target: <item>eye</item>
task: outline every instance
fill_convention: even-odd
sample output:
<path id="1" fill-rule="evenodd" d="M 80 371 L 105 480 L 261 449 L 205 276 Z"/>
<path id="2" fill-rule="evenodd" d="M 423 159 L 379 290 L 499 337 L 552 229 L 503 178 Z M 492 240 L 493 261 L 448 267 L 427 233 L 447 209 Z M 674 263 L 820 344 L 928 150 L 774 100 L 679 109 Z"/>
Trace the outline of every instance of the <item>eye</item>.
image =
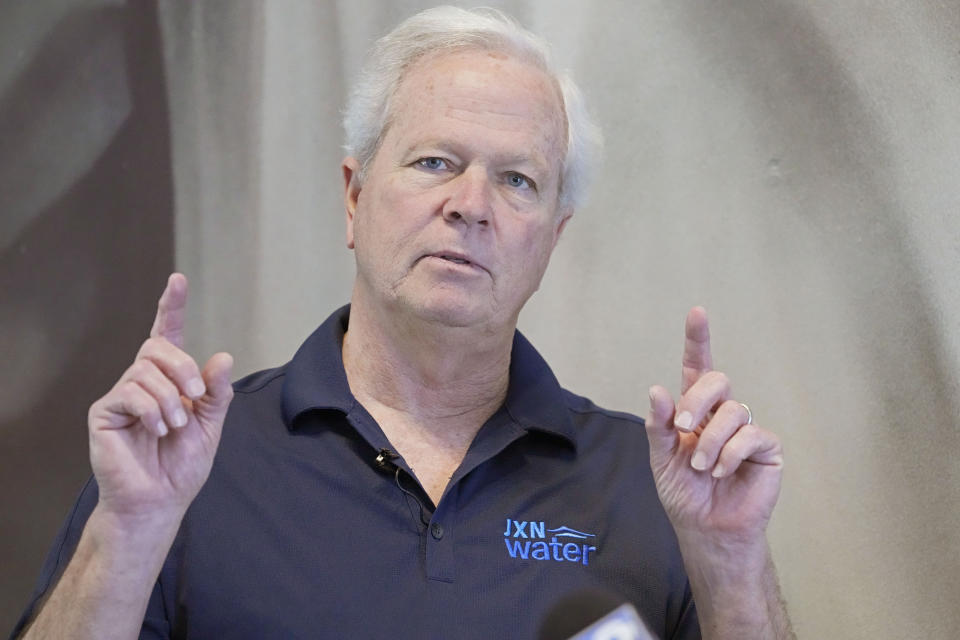
<path id="1" fill-rule="evenodd" d="M 535 189 L 536 187 L 535 183 L 530 179 L 524 175 L 516 172 L 508 172 L 506 175 L 506 181 L 509 186 L 518 189 Z"/>
<path id="2" fill-rule="evenodd" d="M 421 167 L 433 171 L 437 171 L 447 169 L 448 165 L 444 159 L 437 157 L 426 157 L 428 158 L 423 158 L 417 161 L 416 164 Z"/>

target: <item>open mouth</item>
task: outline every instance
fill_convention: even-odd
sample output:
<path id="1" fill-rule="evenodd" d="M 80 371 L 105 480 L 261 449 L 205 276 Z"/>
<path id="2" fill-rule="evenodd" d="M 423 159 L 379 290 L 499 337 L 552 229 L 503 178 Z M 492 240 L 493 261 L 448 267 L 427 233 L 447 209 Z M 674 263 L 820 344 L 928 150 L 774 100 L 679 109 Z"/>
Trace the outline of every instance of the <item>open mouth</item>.
<path id="1" fill-rule="evenodd" d="M 439 251 L 435 253 L 424 254 L 423 258 L 431 258 L 440 260 L 457 265 L 468 267 L 474 271 L 486 271 L 486 267 L 482 264 L 471 260 L 463 253 L 456 251 Z"/>

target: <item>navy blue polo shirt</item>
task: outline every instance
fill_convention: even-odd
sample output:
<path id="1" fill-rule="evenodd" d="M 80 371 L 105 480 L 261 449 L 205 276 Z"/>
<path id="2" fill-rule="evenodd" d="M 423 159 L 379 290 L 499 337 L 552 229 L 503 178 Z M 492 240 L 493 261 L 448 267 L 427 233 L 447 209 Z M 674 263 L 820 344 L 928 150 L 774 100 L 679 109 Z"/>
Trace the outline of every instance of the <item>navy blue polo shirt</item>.
<path id="1" fill-rule="evenodd" d="M 187 512 L 149 602 L 141 638 L 312 638 L 316 637 L 477 638 L 533 638 L 549 607 L 572 591 L 597 588 L 615 592 L 634 604 L 653 630 L 665 638 L 700 638 L 698 623 L 676 540 L 654 489 L 642 419 L 606 410 L 561 388 L 545 361 L 519 332 L 514 336 L 507 401 L 482 427 L 438 504 L 434 506 L 402 458 L 391 456 L 391 445 L 378 425 L 350 393 L 340 351 L 350 312 L 346 305 L 319 327 L 285 366 L 253 374 L 237 382 L 210 477 Z M 25 620 L 68 561 L 97 498 L 97 485 L 90 479 L 50 553 Z"/>

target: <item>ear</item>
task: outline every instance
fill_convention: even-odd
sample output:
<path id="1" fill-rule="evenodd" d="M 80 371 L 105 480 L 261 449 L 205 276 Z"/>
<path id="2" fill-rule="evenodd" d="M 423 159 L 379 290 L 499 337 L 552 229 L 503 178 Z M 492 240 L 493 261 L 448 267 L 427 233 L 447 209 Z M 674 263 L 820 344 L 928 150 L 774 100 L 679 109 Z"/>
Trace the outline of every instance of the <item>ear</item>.
<path id="1" fill-rule="evenodd" d="M 573 208 L 570 206 L 565 206 L 558 212 L 559 220 L 558 220 L 555 232 L 555 237 L 553 243 L 553 248 L 555 248 L 566 225 L 573 215 Z"/>
<path id="2" fill-rule="evenodd" d="M 346 244 L 349 249 L 354 249 L 354 237 L 353 228 L 354 218 L 357 207 L 361 189 L 359 176 L 360 172 L 360 164 L 354 157 L 350 156 L 344 159 L 341 166 L 344 183 L 344 201 L 346 216 Z"/>

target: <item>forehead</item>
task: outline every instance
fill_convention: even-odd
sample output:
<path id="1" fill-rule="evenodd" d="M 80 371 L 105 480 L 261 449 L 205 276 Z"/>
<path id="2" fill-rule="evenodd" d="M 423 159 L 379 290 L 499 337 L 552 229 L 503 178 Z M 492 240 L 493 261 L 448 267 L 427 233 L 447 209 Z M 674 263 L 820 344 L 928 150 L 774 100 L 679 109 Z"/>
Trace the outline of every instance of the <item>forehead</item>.
<path id="1" fill-rule="evenodd" d="M 468 134 L 472 131 L 486 130 L 494 136 L 485 142 L 494 143 L 499 132 L 514 141 L 514 146 L 537 152 L 550 165 L 558 164 L 566 145 L 566 122 L 559 90 L 554 80 L 540 68 L 519 58 L 486 50 L 459 50 L 425 56 L 417 61 L 406 71 L 393 98 L 391 130 L 397 129 L 402 137 L 413 137 L 459 133 Z"/>

